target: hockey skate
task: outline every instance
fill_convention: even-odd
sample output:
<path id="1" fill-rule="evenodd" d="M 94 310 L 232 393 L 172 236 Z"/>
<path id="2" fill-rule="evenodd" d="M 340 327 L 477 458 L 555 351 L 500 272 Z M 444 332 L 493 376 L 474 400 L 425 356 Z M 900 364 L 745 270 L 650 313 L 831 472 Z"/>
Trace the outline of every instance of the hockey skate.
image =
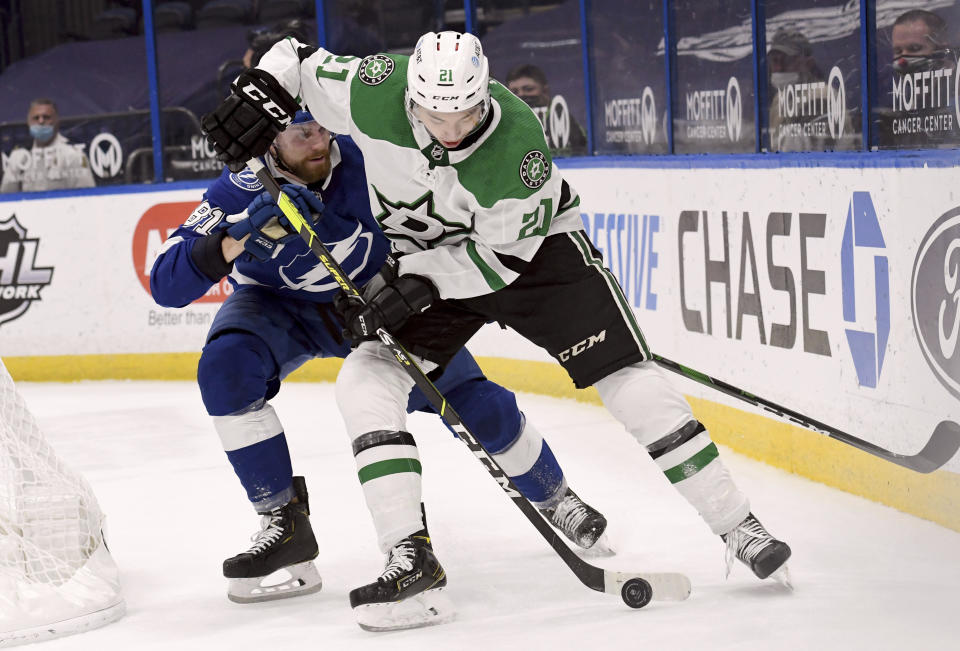
<path id="1" fill-rule="evenodd" d="M 252 603 L 292 597 L 319 591 L 322 586 L 321 578 L 312 561 L 318 556 L 318 546 L 309 521 L 308 495 L 303 477 L 294 477 L 293 481 L 297 502 L 291 502 L 261 515 L 261 529 L 252 538 L 254 544 L 245 552 L 225 560 L 223 564 L 223 574 L 228 580 L 228 598 L 237 603 Z"/>
<path id="2" fill-rule="evenodd" d="M 448 622 L 455 617 L 455 609 L 443 591 L 447 581 L 445 572 L 434 554 L 428 532 L 424 529 L 405 538 L 392 547 L 389 553 L 384 571 L 375 582 L 350 591 L 350 602 L 360 627 L 369 631 L 386 631 L 420 627 Z"/>
<path id="3" fill-rule="evenodd" d="M 730 532 L 720 536 L 726 544 L 726 567 L 728 576 L 735 557 L 749 567 L 758 578 L 764 579 L 778 572 L 778 579 L 788 587 L 791 587 L 786 562 L 790 557 L 791 549 L 787 544 L 773 537 L 750 512 L 745 519 Z"/>
<path id="4" fill-rule="evenodd" d="M 566 488 L 563 498 L 552 507 L 540 509 L 541 514 L 556 528 L 560 530 L 566 537 L 582 549 L 589 550 L 596 555 L 609 555 L 613 553 L 604 535 L 607 524 L 606 518 L 598 511 L 581 500 L 570 488 Z"/>

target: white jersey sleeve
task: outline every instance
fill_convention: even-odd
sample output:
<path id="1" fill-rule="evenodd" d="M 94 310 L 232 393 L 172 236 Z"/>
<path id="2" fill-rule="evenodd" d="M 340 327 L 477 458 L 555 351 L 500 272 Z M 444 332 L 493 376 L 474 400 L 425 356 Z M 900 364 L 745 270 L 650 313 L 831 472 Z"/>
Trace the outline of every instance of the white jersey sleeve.
<path id="1" fill-rule="evenodd" d="M 277 43 L 264 55 L 257 67 L 271 74 L 300 104 L 305 106 L 319 123 L 335 133 L 350 133 L 350 82 L 362 59 L 352 56 L 339 56 L 321 48 L 314 48 L 300 43 L 291 37 Z"/>

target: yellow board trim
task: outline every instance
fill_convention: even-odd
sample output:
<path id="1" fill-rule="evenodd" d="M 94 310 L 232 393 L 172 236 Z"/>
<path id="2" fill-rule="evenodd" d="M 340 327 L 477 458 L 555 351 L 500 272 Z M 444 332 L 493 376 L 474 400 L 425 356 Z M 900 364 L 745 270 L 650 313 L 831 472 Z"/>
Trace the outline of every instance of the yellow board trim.
<path id="1" fill-rule="evenodd" d="M 709 430 L 713 440 L 737 452 L 793 473 L 932 521 L 960 532 L 960 474 L 941 470 L 927 475 L 916 473 L 884 461 L 804 428 L 708 400 L 688 396 L 694 412 Z M 199 354 L 195 353 L 4 357 L 4 363 L 16 381 L 56 382 L 115 379 L 158 380 L 195 380 Z M 600 399 L 595 389 L 577 390 L 561 367 L 553 363 L 484 357 L 477 359 L 489 378 L 513 390 L 576 400 L 599 405 Z M 339 358 L 311 360 L 288 377 L 288 381 L 333 382 L 343 362 Z"/>

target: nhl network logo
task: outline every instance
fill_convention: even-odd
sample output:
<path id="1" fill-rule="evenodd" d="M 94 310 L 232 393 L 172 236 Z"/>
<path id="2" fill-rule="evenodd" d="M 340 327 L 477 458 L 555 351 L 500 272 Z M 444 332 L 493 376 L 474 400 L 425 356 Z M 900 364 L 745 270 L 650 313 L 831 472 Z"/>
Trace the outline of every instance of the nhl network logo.
<path id="1" fill-rule="evenodd" d="M 52 281 L 53 267 L 35 267 L 39 239 L 27 237 L 27 232 L 18 222 L 14 214 L 8 219 L 0 222 L 0 324 L 16 319 L 26 312 L 32 302 L 41 299 L 40 290 Z"/>
<path id="2" fill-rule="evenodd" d="M 827 84 L 827 120 L 830 136 L 836 139 L 842 137 L 846 113 L 845 98 L 845 87 L 842 73 L 838 67 L 834 66 L 830 72 Z"/>

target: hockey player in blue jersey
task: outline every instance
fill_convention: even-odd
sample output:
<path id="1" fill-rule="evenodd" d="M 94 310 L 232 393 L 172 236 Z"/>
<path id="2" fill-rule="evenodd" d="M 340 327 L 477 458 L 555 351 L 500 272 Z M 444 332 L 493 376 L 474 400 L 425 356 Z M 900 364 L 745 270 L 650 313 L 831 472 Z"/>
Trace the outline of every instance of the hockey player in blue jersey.
<path id="1" fill-rule="evenodd" d="M 283 426 L 270 403 L 285 376 L 313 357 L 346 357 L 351 345 L 341 337 L 343 323 L 331 304 L 338 287 L 300 238 L 286 230 L 281 212 L 249 168 L 235 174 L 225 169 L 187 220 L 165 242 L 151 272 L 151 291 L 157 304 L 180 308 L 195 300 L 226 275 L 234 289 L 214 318 L 198 365 L 198 378 L 202 399 L 230 461 L 262 523 L 251 549 L 224 561 L 224 574 L 229 580 L 228 597 L 235 602 L 255 602 L 319 591 L 321 580 L 312 562 L 319 552 L 310 526 L 306 486 L 302 477 L 294 477 Z M 350 138 L 334 136 L 301 111 L 264 156 L 266 166 L 305 215 L 313 215 L 315 230 L 351 278 L 361 286 L 375 276 L 387 259 L 388 245 L 370 211 L 362 156 Z M 486 379 L 468 351 L 458 354 L 435 383 L 526 497 L 571 540 L 584 549 L 593 546 L 606 527 L 606 519 L 571 491 L 549 446 L 518 409 L 513 393 Z M 384 554 L 408 537 L 428 538 L 425 521 L 409 522 L 383 499 L 402 484 L 404 490 L 420 486 L 419 457 L 413 437 L 407 432 L 384 432 L 382 436 L 352 441 L 358 473 Z M 417 389 L 410 395 L 407 410 L 433 411 Z M 291 577 L 278 585 L 267 586 L 266 577 L 284 567 Z M 389 582 L 391 567 L 401 573 L 406 558 L 390 559 L 382 579 Z M 441 566 L 436 565 L 438 587 L 447 582 Z"/>

